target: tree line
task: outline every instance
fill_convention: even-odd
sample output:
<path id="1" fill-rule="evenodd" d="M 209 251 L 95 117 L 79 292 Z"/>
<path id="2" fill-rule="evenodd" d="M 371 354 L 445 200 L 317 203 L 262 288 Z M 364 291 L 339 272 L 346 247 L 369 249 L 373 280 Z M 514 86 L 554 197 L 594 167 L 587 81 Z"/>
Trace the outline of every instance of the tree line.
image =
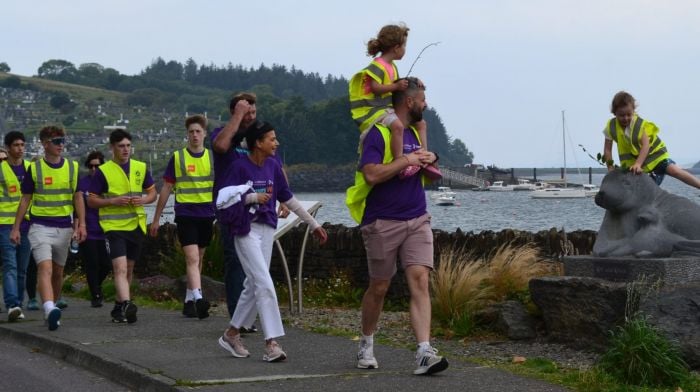
<path id="1" fill-rule="evenodd" d="M 230 63 L 225 66 L 198 64 L 191 58 L 184 63 L 158 58 L 136 75 L 125 75 L 114 69 L 95 63 L 85 63 L 77 66 L 66 60 L 54 59 L 44 62 L 37 70 L 37 77 L 127 93 L 126 103 L 156 111 L 165 109 L 177 112 L 206 113 L 210 119 L 225 121 L 229 118 L 228 101 L 232 92 L 253 91 L 258 95 L 259 117 L 275 125 L 282 143 L 280 151 L 287 164 L 314 163 L 333 165 L 355 162 L 357 158 L 358 131 L 350 116 L 348 96 L 348 82 L 345 78 L 306 72 L 281 65 L 246 67 Z M 449 136 L 437 112 L 432 107 L 425 112 L 429 132 L 429 143 L 431 150 L 438 152 L 444 165 L 459 166 L 472 162 L 473 154 L 462 140 Z"/>

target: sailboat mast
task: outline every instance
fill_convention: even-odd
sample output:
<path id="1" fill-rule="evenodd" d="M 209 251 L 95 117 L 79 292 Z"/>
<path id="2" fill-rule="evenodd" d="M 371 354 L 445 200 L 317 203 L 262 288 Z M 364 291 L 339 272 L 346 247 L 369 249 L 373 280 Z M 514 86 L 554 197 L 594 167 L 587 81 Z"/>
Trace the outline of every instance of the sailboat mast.
<path id="1" fill-rule="evenodd" d="M 563 152 L 564 170 L 563 174 L 564 186 L 566 189 L 567 185 L 567 175 L 566 170 L 567 172 L 566 153 L 566 144 L 565 139 L 566 141 L 565 132 L 565 112 L 566 111 L 562 110 L 562 130 L 563 148 Z"/>

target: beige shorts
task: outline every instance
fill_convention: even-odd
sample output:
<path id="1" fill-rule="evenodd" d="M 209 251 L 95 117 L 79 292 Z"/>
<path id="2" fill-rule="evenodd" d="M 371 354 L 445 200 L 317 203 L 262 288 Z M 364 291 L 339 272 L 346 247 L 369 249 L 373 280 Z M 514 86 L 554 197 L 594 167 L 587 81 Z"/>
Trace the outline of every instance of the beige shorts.
<path id="1" fill-rule="evenodd" d="M 431 216 L 427 213 L 419 217 L 407 221 L 387 220 L 379 219 L 372 223 L 362 227 L 361 231 L 367 255 L 369 276 L 374 279 L 383 280 L 390 280 L 395 274 L 397 270 L 397 257 L 404 270 L 408 267 L 414 265 L 421 265 L 433 269 L 433 235 L 430 224 Z"/>
<path id="2" fill-rule="evenodd" d="M 73 228 L 62 228 L 50 227 L 37 224 L 31 224 L 28 235 L 31 245 L 33 257 L 37 264 L 50 260 L 59 265 L 65 266 L 71 239 L 73 232 Z"/>

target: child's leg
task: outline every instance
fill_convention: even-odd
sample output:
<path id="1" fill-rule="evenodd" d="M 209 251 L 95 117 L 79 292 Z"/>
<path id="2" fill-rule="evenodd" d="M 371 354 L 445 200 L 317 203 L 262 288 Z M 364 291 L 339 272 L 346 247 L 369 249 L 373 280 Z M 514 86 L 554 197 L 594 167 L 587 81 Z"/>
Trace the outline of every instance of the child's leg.
<path id="1" fill-rule="evenodd" d="M 699 179 L 693 175 L 676 164 L 669 164 L 666 170 L 666 173 L 671 176 L 676 178 L 689 185 L 700 189 L 700 179 Z"/>
<path id="2" fill-rule="evenodd" d="M 424 119 L 415 124 L 420 138 L 422 148 L 427 151 L 428 150 L 427 129 L 427 125 Z"/>
<path id="3" fill-rule="evenodd" d="M 391 138 L 390 145 L 392 154 L 395 160 L 400 158 L 403 154 L 403 146 L 404 126 L 402 122 L 398 118 L 391 122 L 390 126 L 391 132 Z"/>

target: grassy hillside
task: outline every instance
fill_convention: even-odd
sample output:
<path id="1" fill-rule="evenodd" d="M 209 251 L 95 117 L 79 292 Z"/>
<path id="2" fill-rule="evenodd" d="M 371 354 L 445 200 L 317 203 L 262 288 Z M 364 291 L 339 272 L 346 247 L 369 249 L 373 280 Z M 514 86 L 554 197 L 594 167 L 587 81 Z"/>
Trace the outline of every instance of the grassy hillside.
<path id="1" fill-rule="evenodd" d="M 184 113 L 178 114 L 167 111 L 127 106 L 125 93 L 37 78 L 0 73 L 0 86 L 8 77 L 15 76 L 21 80 L 21 88 L 0 88 L 0 133 L 17 130 L 25 133 L 29 143 L 27 151 L 29 156 L 39 153 L 39 145 L 36 140 L 40 128 L 47 124 L 63 124 L 68 134 L 66 153 L 71 157 L 82 161 L 88 152 L 95 149 L 102 151 L 109 157 L 107 139 L 110 131 L 103 127 L 116 125 L 125 126 L 134 136 L 134 157 L 141 160 L 153 162 L 154 174 L 159 175 L 173 150 L 184 146 Z M 51 98 L 61 94 L 67 94 L 71 102 L 66 107 L 56 108 L 51 106 Z"/>

